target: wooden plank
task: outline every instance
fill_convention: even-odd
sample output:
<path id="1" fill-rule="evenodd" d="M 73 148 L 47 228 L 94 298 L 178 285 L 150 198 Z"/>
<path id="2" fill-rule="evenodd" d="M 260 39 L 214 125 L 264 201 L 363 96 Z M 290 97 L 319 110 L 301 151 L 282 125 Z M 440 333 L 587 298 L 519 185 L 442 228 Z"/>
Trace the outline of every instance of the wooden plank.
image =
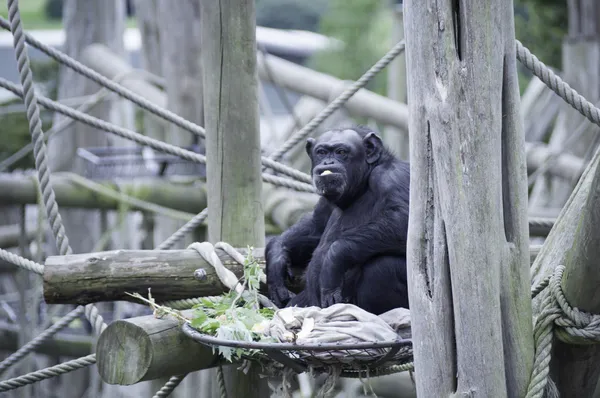
<path id="1" fill-rule="evenodd" d="M 236 247 L 254 246 L 263 248 L 265 239 L 264 213 L 262 203 L 261 153 L 258 108 L 255 4 L 254 0 L 214 0 L 201 2 L 202 47 L 203 51 L 203 78 L 205 107 L 207 167 L 208 217 L 208 228 L 209 242 L 224 241 Z M 223 368 L 224 381 L 229 396 L 250 398 L 267 396 L 271 393 L 265 380 L 260 378 L 255 366 L 245 374 L 234 367 Z"/>
<path id="2" fill-rule="evenodd" d="M 435 2 L 425 6 L 419 0 L 410 0 L 405 3 L 405 28 L 410 122 L 411 194 L 408 244 L 409 286 L 417 379 L 417 395 L 425 397 L 460 396 L 495 396 L 521 397 L 525 395 L 533 360 L 533 350 L 526 208 L 527 198 L 523 132 L 520 121 L 515 54 L 512 1 L 491 0 L 486 2 Z"/>

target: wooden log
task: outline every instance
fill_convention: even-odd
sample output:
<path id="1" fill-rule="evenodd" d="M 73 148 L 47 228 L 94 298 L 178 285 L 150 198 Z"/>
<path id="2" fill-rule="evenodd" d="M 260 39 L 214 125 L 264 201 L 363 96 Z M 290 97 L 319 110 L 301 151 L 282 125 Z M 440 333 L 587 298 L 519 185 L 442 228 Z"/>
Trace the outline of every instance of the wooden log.
<path id="1" fill-rule="evenodd" d="M 561 286 L 570 305 L 584 311 L 596 314 L 600 312 L 600 298 L 597 287 L 600 283 L 597 259 L 600 252 L 600 209 L 598 205 L 600 198 L 600 160 L 596 154 L 565 205 L 532 267 L 533 281 L 536 285 L 553 272 L 556 266 L 562 264 L 566 267 Z M 600 371 L 597 365 L 600 360 L 600 345 L 578 345 L 566 344 L 555 338 L 555 344 L 552 354 L 552 374 L 562 396 L 593 396 Z M 534 307 L 536 314 L 542 310 L 539 300 L 534 300 Z"/>
<path id="2" fill-rule="evenodd" d="M 208 206 L 210 210 L 208 217 L 208 230 L 209 242 L 224 241 L 238 247 L 249 245 L 263 248 L 265 240 L 264 212 L 262 202 L 261 152 L 259 122 L 257 61 L 256 50 L 255 0 L 214 0 L 201 2 L 201 16 L 205 104 L 207 175 Z M 254 366 L 246 374 L 231 367 L 223 368 L 223 377 L 229 395 L 233 397 L 262 397 L 270 395 L 266 380 L 260 378 Z"/>
<path id="3" fill-rule="evenodd" d="M 19 224 L 0 226 L 0 248 L 5 248 L 15 247 L 19 246 L 21 233 Z M 25 233 L 25 237 L 28 243 L 35 239 L 36 233 L 35 229 L 27 228 Z"/>
<path id="4" fill-rule="evenodd" d="M 113 52 L 107 47 L 101 44 L 94 43 L 87 46 L 81 55 L 81 61 L 87 66 L 106 77 L 113 78 L 117 76 L 125 76 L 127 77 L 119 80 L 120 84 L 137 94 L 143 95 L 145 99 L 161 107 L 166 108 L 167 102 L 166 94 L 161 90 L 152 84 L 142 75 L 138 73 L 133 73 L 135 69 L 121 57 Z"/>
<path id="5" fill-rule="evenodd" d="M 223 294 L 225 288 L 220 282 L 212 267 L 193 250 L 167 250 L 163 251 L 143 250 L 118 250 L 103 252 L 62 256 L 50 256 L 46 259 L 44 276 L 44 298 L 48 304 L 79 304 L 83 305 L 100 301 L 129 301 L 139 303 L 137 299 L 125 294 L 136 292 L 146 296 L 150 287 L 153 297 L 159 302 L 187 298 Z M 216 249 L 216 253 L 226 267 L 240 277 L 242 273 L 242 267 L 232 258 L 220 249 Z M 260 266 L 264 267 L 264 248 L 255 248 L 252 254 Z M 193 272 L 199 268 L 205 269 L 206 279 L 200 281 L 193 279 Z M 532 263 L 542 246 L 530 246 L 530 258 Z M 237 249 L 246 256 L 247 249 Z"/>
<path id="6" fill-rule="evenodd" d="M 214 367 L 220 364 L 222 359 L 213 354 L 211 349 L 187 337 L 181 330 L 181 325 L 179 321 L 170 316 L 159 319 L 153 315 L 149 315 L 111 322 L 98 338 L 96 349 L 98 371 L 103 381 L 109 384 L 130 385 L 143 381 L 156 379 L 169 375 L 177 375 Z M 191 317 L 191 310 L 182 311 L 184 316 Z"/>
<path id="7" fill-rule="evenodd" d="M 313 70 L 269 54 L 266 58 L 258 58 L 258 70 L 260 78 L 266 80 L 270 78 L 269 71 L 277 83 L 288 89 L 326 101 L 330 101 L 332 92 L 339 92 L 339 88 L 343 86 L 343 82 L 335 77 L 322 73 Z M 404 132 L 408 132 L 408 111 L 406 105 L 390 99 L 365 89 L 361 89 L 345 104 L 345 108 L 353 115 L 371 118 L 383 124 L 397 127 Z M 265 63 L 268 63 L 270 69 L 266 68 Z"/>
<path id="8" fill-rule="evenodd" d="M 566 179 L 570 181 L 576 181 L 580 176 L 585 164 L 584 159 L 569 153 L 563 153 L 550 160 L 552 162 L 547 171 L 549 174 Z M 552 151 L 547 145 L 539 144 L 526 143 L 527 163 L 528 172 L 532 172 L 542 166 L 548 157 L 552 155 Z"/>
<path id="9" fill-rule="evenodd" d="M 63 332 L 59 332 L 53 336 L 53 338 L 45 341 L 34 349 L 34 352 L 47 355 L 54 357 L 69 357 L 76 358 L 88 355 L 92 352 L 92 338 L 88 336 L 70 334 Z M 20 348 L 18 334 L 20 329 L 17 325 L 4 322 L 0 322 L 0 351 L 4 350 L 14 352 Z"/>
<path id="10" fill-rule="evenodd" d="M 461 396 L 520 397 L 525 395 L 533 364 L 533 348 L 526 208 L 527 198 L 524 140 L 519 113 L 512 1 L 494 0 L 483 2 L 438 2 L 425 6 L 418 0 L 405 1 L 405 26 L 408 91 L 411 171 L 411 193 L 408 241 L 408 271 L 416 372 L 417 395 L 425 397 Z"/>
<path id="11" fill-rule="evenodd" d="M 332 76 L 318 72 L 270 54 L 266 59 L 259 57 L 257 61 L 257 68 L 259 76 L 262 80 L 268 81 L 272 78 L 283 87 L 325 101 L 329 101 L 332 93 L 341 87 L 342 81 Z M 345 106 L 351 114 L 371 118 L 383 124 L 394 126 L 407 132 L 408 115 L 406 105 L 365 89 L 361 89 L 349 100 Z M 82 56 L 82 61 L 88 66 L 104 76 L 111 77 L 132 71 L 132 67 L 104 46 L 94 44 L 87 47 Z M 144 95 L 146 99 L 162 107 L 166 106 L 166 95 L 142 77 L 132 75 L 134 77 L 123 80 L 122 84 L 133 92 Z M 265 62 L 269 64 L 268 69 Z"/>
<path id="12" fill-rule="evenodd" d="M 86 304 L 95 302 L 123 300 L 139 303 L 139 301 L 125 294 L 137 292 L 146 297 L 150 288 L 153 297 L 159 302 L 163 301 L 221 294 L 226 288 L 220 281 L 213 268 L 195 250 L 164 250 L 160 251 L 128 250 L 116 250 L 103 252 L 62 256 L 49 256 L 46 260 L 44 272 L 44 299 L 49 304 Z M 220 249 L 216 249 L 217 254 L 225 266 L 231 270 L 240 278 L 244 269 L 232 258 Z M 264 249 L 254 249 L 252 254 L 262 266 L 264 260 Z M 206 278 L 201 281 L 194 279 L 194 271 L 199 268 L 206 270 Z M 238 249 L 244 255 L 248 254 L 246 249 Z"/>
<path id="13" fill-rule="evenodd" d="M 102 181 L 97 183 L 110 190 L 122 192 L 132 197 L 177 210 L 192 213 L 199 213 L 207 204 L 205 188 L 201 185 L 169 183 L 163 180 L 140 179 L 118 184 L 110 181 Z M 61 207 L 75 207 L 79 208 L 117 210 L 119 202 L 114 199 L 95 192 L 71 181 L 67 174 L 60 173 L 52 173 L 52 182 L 57 201 Z M 38 192 L 34 174 L 28 179 L 21 175 L 13 175 L 9 173 L 0 173 L 0 205 L 11 204 L 36 204 Z M 137 209 L 134 205 L 132 209 Z"/>

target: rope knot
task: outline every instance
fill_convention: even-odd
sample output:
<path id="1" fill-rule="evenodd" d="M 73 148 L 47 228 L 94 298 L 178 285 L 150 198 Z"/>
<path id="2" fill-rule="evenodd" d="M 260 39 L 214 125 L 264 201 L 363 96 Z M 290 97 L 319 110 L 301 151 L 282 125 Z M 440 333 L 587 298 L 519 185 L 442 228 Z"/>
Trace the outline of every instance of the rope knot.
<path id="1" fill-rule="evenodd" d="M 562 279 L 565 269 L 565 265 L 558 265 L 553 274 L 549 286 L 551 295 L 555 304 L 555 308 L 557 312 L 557 316 L 554 320 L 554 324 L 558 326 L 555 331 L 556 336 L 562 341 L 571 344 L 591 344 L 600 342 L 600 315 L 590 314 L 570 305 L 567 300 L 561 286 Z"/>

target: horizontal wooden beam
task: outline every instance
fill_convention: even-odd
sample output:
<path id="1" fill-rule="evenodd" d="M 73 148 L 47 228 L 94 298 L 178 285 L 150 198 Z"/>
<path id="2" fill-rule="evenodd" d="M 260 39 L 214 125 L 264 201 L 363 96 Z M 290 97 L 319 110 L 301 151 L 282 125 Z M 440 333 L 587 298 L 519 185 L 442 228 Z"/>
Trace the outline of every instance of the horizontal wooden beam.
<path id="1" fill-rule="evenodd" d="M 11 225 L 6 225 L 0 226 L 0 248 L 5 248 L 3 249 L 19 246 L 20 236 L 21 235 L 20 226 L 17 224 L 13 224 Z M 35 238 L 36 234 L 36 230 L 28 225 L 26 228 L 25 238 L 27 243 L 31 242 Z"/>
<path id="2" fill-rule="evenodd" d="M 152 295 L 157 302 L 223 294 L 226 288 L 220 281 L 213 268 L 195 250 L 117 250 L 104 252 L 61 256 L 51 256 L 47 258 L 43 277 L 44 281 L 44 298 L 48 304 L 79 304 L 83 305 L 96 302 L 121 300 L 139 303 L 138 300 L 126 294 L 136 292 L 146 297 L 150 287 Z M 216 249 L 217 254 L 225 267 L 231 270 L 240 278 L 243 272 L 242 267 L 224 251 Z M 264 267 L 264 248 L 257 248 L 252 253 L 260 266 Z M 205 269 L 206 277 L 202 282 L 194 278 L 194 271 L 199 268 Z M 532 263 L 541 246 L 530 246 L 530 255 Z M 246 249 L 238 249 L 244 255 L 248 254 Z"/>
<path id="3" fill-rule="evenodd" d="M 268 81 L 272 79 L 285 88 L 326 101 L 330 101 L 333 94 L 339 95 L 344 86 L 350 84 L 337 78 L 294 63 L 275 56 L 269 55 L 266 59 L 262 56 L 257 56 L 257 69 L 259 76 L 262 80 Z M 346 103 L 345 108 L 352 114 L 368 117 L 387 125 L 393 125 L 407 132 L 408 114 L 406 105 L 365 89 L 361 89 Z M 82 55 L 82 60 L 85 64 L 99 73 L 107 77 L 119 76 L 129 72 L 133 72 L 133 68 L 112 51 L 102 44 L 94 44 L 87 47 Z M 134 92 L 143 96 L 158 106 L 164 107 L 166 103 L 166 95 L 141 77 L 123 79 L 122 84 Z"/>
<path id="4" fill-rule="evenodd" d="M 213 267 L 209 264 L 194 250 L 117 250 L 104 252 L 58 256 L 47 257 L 43 278 L 44 298 L 48 304 L 85 304 L 97 302 L 122 300 L 140 303 L 137 299 L 133 298 L 125 293 L 139 293 L 146 297 L 150 288 L 152 296 L 159 302 L 203 296 L 220 295 L 226 288 L 220 281 Z M 243 274 L 243 267 L 221 249 L 215 250 L 224 265 L 239 277 Z M 253 255 L 260 264 L 264 266 L 264 248 L 253 250 Z M 202 282 L 194 278 L 194 271 L 199 268 L 205 269 L 206 277 Z M 238 249 L 245 257 L 247 249 Z"/>
<path id="5" fill-rule="evenodd" d="M 552 160 L 547 170 L 549 174 L 571 180 L 577 180 L 580 176 L 585 166 L 584 160 L 574 155 L 565 152 L 558 155 Z M 553 153 L 547 145 L 539 143 L 534 144 L 530 143 L 525 144 L 528 173 L 530 173 L 542 166 Z"/>
<path id="6" fill-rule="evenodd" d="M 179 321 L 169 316 L 159 319 L 151 315 L 122 320 L 118 320 L 109 324 L 99 337 L 96 348 L 97 365 L 100 376 L 105 383 L 116 385 L 130 385 L 171 375 L 177 375 L 217 366 L 223 360 L 213 353 L 211 349 L 187 337 L 181 330 L 181 325 Z M 191 317 L 191 310 L 181 312 L 185 317 Z"/>
<path id="7" fill-rule="evenodd" d="M 59 332 L 50 339 L 43 342 L 33 350 L 37 353 L 48 355 L 54 357 L 64 357 L 77 358 L 89 355 L 92 351 L 92 338 L 89 336 L 70 334 L 65 332 Z M 20 348 L 19 339 L 19 326 L 17 325 L 4 322 L 0 322 L 0 351 L 8 351 L 13 352 Z"/>
<path id="8" fill-rule="evenodd" d="M 133 179 L 118 185 L 110 181 L 94 181 L 105 188 L 125 194 L 134 198 L 184 212 L 198 213 L 205 208 L 207 203 L 204 185 L 199 185 L 191 183 L 181 184 L 170 183 L 166 180 L 145 178 L 141 179 Z M 72 181 L 67 174 L 58 172 L 52 174 L 51 180 L 57 201 L 61 207 L 69 207 L 93 209 L 117 209 L 119 201 L 115 199 L 95 192 Z M 38 189 L 35 175 L 27 176 L 22 174 L 0 173 L 0 205 L 37 204 L 38 198 Z"/>

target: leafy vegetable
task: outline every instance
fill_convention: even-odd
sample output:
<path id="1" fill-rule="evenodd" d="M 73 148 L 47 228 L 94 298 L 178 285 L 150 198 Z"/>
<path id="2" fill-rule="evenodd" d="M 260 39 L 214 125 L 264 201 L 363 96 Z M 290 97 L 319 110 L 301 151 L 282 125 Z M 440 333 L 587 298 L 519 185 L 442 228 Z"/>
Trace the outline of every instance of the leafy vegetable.
<path id="1" fill-rule="evenodd" d="M 264 335 L 263 332 L 275 313 L 273 308 L 260 308 L 259 295 L 260 280 L 265 276 L 256 259 L 252 255 L 252 248 L 249 247 L 247 256 L 243 265 L 243 278 L 239 281 L 243 288 L 243 292 L 232 291 L 224 293 L 219 296 L 207 298 L 201 298 L 199 304 L 194 305 L 191 319 L 184 318 L 179 311 L 155 303 L 150 293 L 147 299 L 138 294 L 129 294 L 150 304 L 156 316 L 172 315 L 183 322 L 187 322 L 195 329 L 203 333 L 214 336 L 220 339 L 250 342 L 254 341 L 267 342 L 274 342 L 275 340 Z M 252 356 L 256 350 L 218 346 L 218 352 L 226 359 L 232 362 L 239 359 L 243 356 Z"/>

